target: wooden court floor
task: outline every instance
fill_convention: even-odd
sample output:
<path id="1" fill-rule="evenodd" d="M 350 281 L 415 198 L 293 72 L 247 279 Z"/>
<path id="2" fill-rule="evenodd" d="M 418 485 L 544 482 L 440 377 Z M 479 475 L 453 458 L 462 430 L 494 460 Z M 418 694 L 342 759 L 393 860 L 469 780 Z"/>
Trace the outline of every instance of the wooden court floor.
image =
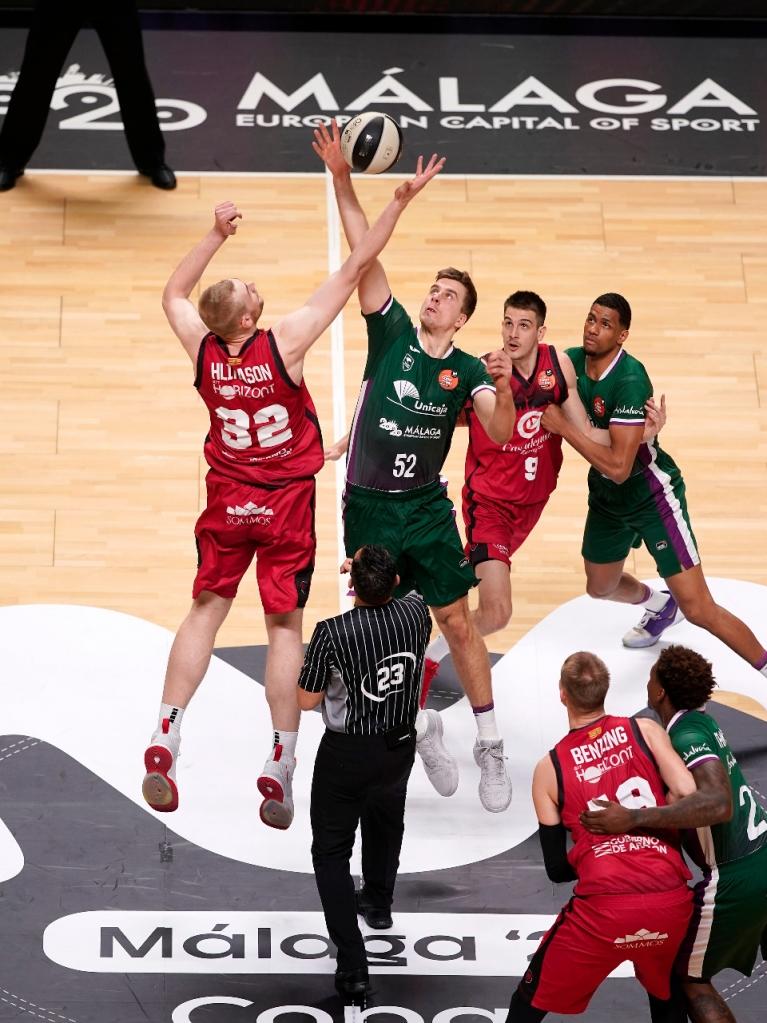
<path id="1" fill-rule="evenodd" d="M 133 175 L 29 173 L 13 191 L 0 196 L 0 480 L 0 603 L 83 603 L 127 612 L 175 630 L 189 606 L 195 559 L 193 527 L 203 499 L 205 411 L 192 386 L 193 369 L 163 318 L 159 295 L 174 264 L 208 228 L 214 203 L 227 197 L 241 204 L 243 224 L 209 268 L 204 284 L 230 275 L 254 280 L 266 299 L 263 326 L 300 304 L 328 273 L 328 219 L 324 178 L 182 176 L 176 193 L 161 193 Z M 518 287 L 539 291 L 549 304 L 548 340 L 562 347 L 579 343 L 586 308 L 600 291 L 622 291 L 633 305 L 634 323 L 627 348 L 645 362 L 658 392 L 667 395 L 669 418 L 662 440 L 685 474 L 692 517 L 707 574 L 767 583 L 767 182 L 742 180 L 471 179 L 443 176 L 409 207 L 383 259 L 395 294 L 415 314 L 436 268 L 450 264 L 469 269 L 479 287 L 479 308 L 458 342 L 477 355 L 498 345 L 503 298 Z M 580 539 L 585 509 L 585 462 L 569 450 L 559 485 L 538 527 L 513 562 L 514 617 L 508 629 L 492 638 L 490 648 L 503 652 L 553 608 L 583 592 Z M 365 358 L 363 325 L 353 298 L 344 313 L 344 380 L 332 371 L 330 335 L 322 337 L 306 360 L 306 374 L 328 442 L 333 439 L 333 401 L 351 416 Z M 317 619 L 338 612 L 336 470 L 329 464 L 319 477 L 317 569 L 306 617 L 306 636 Z M 224 647 L 266 642 L 254 577 L 247 579 L 217 642 Z M 386 203 L 396 179 L 358 180 L 359 195 L 372 215 Z M 465 439 L 458 431 L 446 469 L 454 499 L 460 496 Z M 635 554 L 633 568 L 641 577 L 655 574 L 645 551 Z"/>

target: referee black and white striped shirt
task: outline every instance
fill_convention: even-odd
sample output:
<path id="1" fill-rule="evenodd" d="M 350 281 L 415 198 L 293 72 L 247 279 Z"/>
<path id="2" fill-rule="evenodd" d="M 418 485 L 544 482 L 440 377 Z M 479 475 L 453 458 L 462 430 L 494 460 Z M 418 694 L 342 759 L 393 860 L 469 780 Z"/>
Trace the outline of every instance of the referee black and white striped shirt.
<path id="1" fill-rule="evenodd" d="M 298 684 L 304 690 L 315 693 L 325 691 L 322 716 L 329 731 L 358 735 L 380 734 L 404 724 L 412 727 L 416 718 L 425 651 L 430 636 L 431 622 L 428 608 L 421 598 L 412 593 L 403 598 L 394 598 L 384 604 L 356 606 L 343 614 L 318 622 L 306 653 Z"/>

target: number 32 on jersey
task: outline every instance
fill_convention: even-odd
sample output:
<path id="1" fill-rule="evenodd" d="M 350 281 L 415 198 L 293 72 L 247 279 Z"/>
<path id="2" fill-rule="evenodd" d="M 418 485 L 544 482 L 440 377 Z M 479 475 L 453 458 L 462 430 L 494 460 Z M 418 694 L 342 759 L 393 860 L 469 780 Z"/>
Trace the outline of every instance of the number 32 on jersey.
<path id="1" fill-rule="evenodd" d="M 253 414 L 253 426 L 256 431 L 256 441 L 261 448 L 272 448 L 288 442 L 293 436 L 291 428 L 286 426 L 289 418 L 287 409 L 278 403 L 263 407 Z M 241 409 L 232 409 L 220 407 L 215 410 L 216 414 L 222 421 L 221 437 L 226 445 L 235 450 L 243 450 L 252 446 L 252 439 L 250 431 L 250 418 L 247 412 Z"/>

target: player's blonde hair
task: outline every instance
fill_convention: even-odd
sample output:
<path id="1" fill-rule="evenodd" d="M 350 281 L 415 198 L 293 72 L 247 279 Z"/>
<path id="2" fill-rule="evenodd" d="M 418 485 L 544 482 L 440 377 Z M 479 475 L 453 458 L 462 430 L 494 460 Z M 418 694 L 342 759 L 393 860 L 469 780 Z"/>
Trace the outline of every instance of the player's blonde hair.
<path id="1" fill-rule="evenodd" d="M 584 712 L 592 711 L 602 707 L 610 684 L 609 672 L 604 662 L 595 654 L 582 651 L 570 655 L 563 663 L 560 676 L 560 685 L 567 694 L 574 709 Z"/>
<path id="2" fill-rule="evenodd" d="M 218 282 L 205 289 L 200 298 L 198 306 L 200 317 L 208 328 L 220 337 L 224 339 L 238 332 L 239 321 L 245 311 L 245 307 L 242 299 L 237 298 L 233 280 L 227 279 Z"/>

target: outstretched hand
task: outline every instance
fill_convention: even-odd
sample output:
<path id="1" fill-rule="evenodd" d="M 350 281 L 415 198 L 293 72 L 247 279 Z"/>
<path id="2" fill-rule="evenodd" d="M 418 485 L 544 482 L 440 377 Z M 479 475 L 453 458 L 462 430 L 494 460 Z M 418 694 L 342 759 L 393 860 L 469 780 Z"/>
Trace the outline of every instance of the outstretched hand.
<path id="1" fill-rule="evenodd" d="M 350 173 L 350 168 L 342 154 L 340 144 L 340 131 L 336 119 L 332 118 L 329 132 L 327 126 L 322 125 L 314 130 L 315 141 L 311 145 L 315 152 L 323 161 L 330 172 L 335 177 Z"/>
<path id="2" fill-rule="evenodd" d="M 242 219 L 242 215 L 233 202 L 228 201 L 217 204 L 214 211 L 215 221 L 215 229 L 225 238 L 235 234 L 238 226 L 236 222 L 238 219 Z"/>
<path id="3" fill-rule="evenodd" d="M 426 166 L 423 166 L 423 157 L 419 155 L 415 176 L 402 184 L 396 189 L 394 198 L 404 205 L 411 201 L 426 185 L 433 178 L 442 170 L 445 162 L 445 157 L 439 158 L 433 153 Z"/>

